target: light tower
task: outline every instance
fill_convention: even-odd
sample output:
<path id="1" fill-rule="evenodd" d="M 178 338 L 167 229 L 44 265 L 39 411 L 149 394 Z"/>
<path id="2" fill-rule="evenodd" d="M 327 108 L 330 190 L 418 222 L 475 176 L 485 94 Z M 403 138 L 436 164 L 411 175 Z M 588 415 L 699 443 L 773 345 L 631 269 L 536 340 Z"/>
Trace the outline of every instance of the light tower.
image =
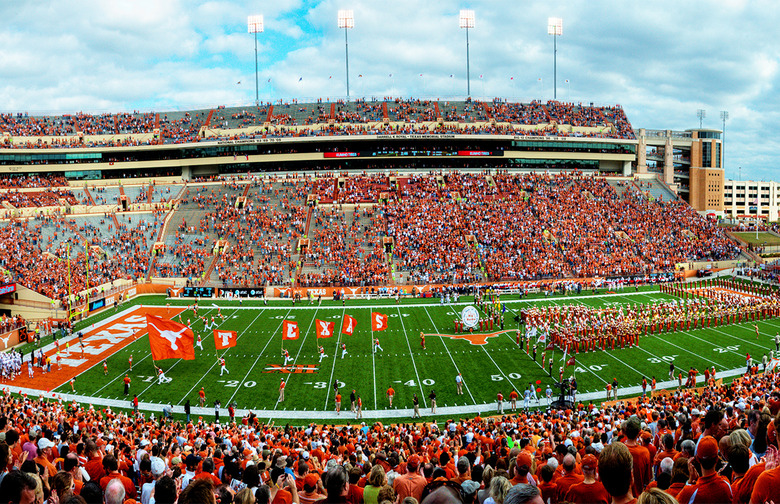
<path id="1" fill-rule="evenodd" d="M 343 9 L 338 11 L 338 27 L 344 29 L 345 37 L 345 50 L 346 56 L 345 60 L 346 64 L 346 88 L 347 98 L 348 100 L 350 95 L 349 88 L 349 75 L 348 52 L 348 29 L 354 28 L 354 18 L 353 9 L 345 10 Z"/>
<path id="2" fill-rule="evenodd" d="M 697 109 L 696 115 L 700 122 L 700 129 L 702 128 L 703 120 L 706 116 L 706 110 L 702 109 Z"/>
<path id="3" fill-rule="evenodd" d="M 459 26 L 461 29 L 465 28 L 466 32 L 466 51 L 467 73 L 467 96 L 471 96 L 470 89 L 470 72 L 469 49 L 469 39 L 468 34 L 470 28 L 474 28 L 475 24 L 475 16 L 473 10 L 461 10 L 459 18 Z"/>
<path id="4" fill-rule="evenodd" d="M 264 30 L 263 15 L 250 15 L 248 18 L 248 32 L 254 34 L 255 58 L 255 70 L 256 92 L 256 106 L 259 106 L 259 91 L 258 68 L 257 36 L 258 33 L 262 33 Z"/>
<path id="5" fill-rule="evenodd" d="M 562 36 L 562 18 L 550 17 L 548 20 L 548 35 L 553 35 L 554 43 L 554 99 L 557 99 L 557 36 Z"/>

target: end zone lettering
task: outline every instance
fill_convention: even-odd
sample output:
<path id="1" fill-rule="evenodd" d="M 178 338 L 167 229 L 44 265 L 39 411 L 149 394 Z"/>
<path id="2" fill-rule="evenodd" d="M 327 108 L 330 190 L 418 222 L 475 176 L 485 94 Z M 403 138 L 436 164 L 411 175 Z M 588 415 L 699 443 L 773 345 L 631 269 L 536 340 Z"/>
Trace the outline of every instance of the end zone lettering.
<path id="1" fill-rule="evenodd" d="M 263 373 L 272 373 L 295 374 L 307 374 L 318 373 L 319 369 L 317 365 L 301 365 L 287 366 L 272 364 L 264 368 Z"/>

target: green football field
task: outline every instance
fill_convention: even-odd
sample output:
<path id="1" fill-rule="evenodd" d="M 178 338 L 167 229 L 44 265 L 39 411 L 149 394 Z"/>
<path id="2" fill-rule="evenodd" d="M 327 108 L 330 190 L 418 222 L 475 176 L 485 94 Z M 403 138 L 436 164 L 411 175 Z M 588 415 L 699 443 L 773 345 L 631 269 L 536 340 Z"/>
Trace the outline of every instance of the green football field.
<path id="1" fill-rule="evenodd" d="M 158 385 L 152 364 L 148 338 L 144 336 L 108 358 L 109 376 L 104 376 L 102 366 L 93 367 L 79 377 L 77 393 L 127 405 L 122 382 L 130 353 L 134 360 L 131 390 L 143 404 L 182 406 L 188 398 L 197 407 L 200 387 L 205 387 L 208 408 L 193 413 L 211 416 L 214 400 L 220 400 L 224 413 L 229 403 L 235 403 L 239 410 L 253 410 L 259 418 L 329 420 L 350 418 L 348 412 L 335 416 L 333 382 L 338 381 L 344 402 L 342 408 L 349 410 L 349 394 L 353 389 L 362 397 L 365 419 L 409 419 L 413 393 L 419 396 L 421 414 L 431 416 L 429 393 L 436 390 L 438 415 L 459 416 L 495 414 L 495 395 L 500 391 L 507 397 L 513 388 L 521 394 L 530 383 L 542 390 L 539 403 L 533 402 L 532 407 L 545 407 L 544 392 L 553 381 L 542 367 L 541 344 L 535 360 L 516 344 L 514 313 L 531 304 L 586 305 L 594 306 L 656 303 L 678 299 L 652 290 L 607 295 L 558 296 L 533 300 L 520 300 L 515 296 L 502 298 L 507 307 L 505 329 L 494 328 L 483 346 L 455 338 L 454 321 L 473 296 L 461 297 L 459 304 L 441 305 L 438 300 L 408 299 L 400 303 L 375 301 L 323 302 L 321 306 L 285 301 L 268 303 L 209 300 L 200 300 L 200 315 L 212 316 L 220 305 L 225 319 L 218 328 L 239 331 L 237 346 L 217 353 L 212 334 L 199 319 L 193 326 L 202 337 L 204 350 L 196 349 L 195 361 L 171 360 L 157 362 L 172 381 Z M 756 339 L 754 322 L 641 337 L 639 347 L 577 354 L 575 366 L 567 367 L 566 376 L 576 375 L 580 398 L 584 403 L 604 401 L 606 382 L 619 379 L 621 397 L 637 396 L 642 378 L 655 376 L 661 388 L 677 387 L 668 380 L 669 362 L 673 360 L 678 371 L 715 366 L 719 376 L 728 379 L 744 371 L 747 351 L 757 359 L 774 349 L 773 337 L 780 329 L 780 318 L 757 322 L 762 335 Z M 335 322 L 336 333 L 332 338 L 316 339 L 314 319 Z M 372 310 L 389 315 L 388 330 L 372 333 L 369 318 Z M 281 335 L 283 320 L 298 322 L 300 339 L 283 341 Z M 358 319 L 354 336 L 338 335 L 344 313 Z M 289 350 L 294 372 L 283 372 L 282 348 Z M 141 297 L 132 304 L 165 304 L 162 297 Z M 277 403 L 280 378 L 287 380 L 286 401 Z M 463 395 L 456 395 L 455 377 L 460 372 L 464 379 Z M 230 375 L 220 376 L 219 355 L 224 355 Z M 384 393 L 390 386 L 396 391 L 392 410 Z M 562 364 L 562 351 L 552 352 L 556 371 Z M 372 337 L 379 338 L 383 351 L 372 352 Z M 317 344 L 323 344 L 327 357 L 319 361 Z M 426 333 L 426 349 L 421 349 L 419 333 Z M 342 358 L 340 345 L 346 341 L 348 354 Z M 56 390 L 70 393 L 68 384 Z M 114 314 L 111 310 L 98 318 Z"/>

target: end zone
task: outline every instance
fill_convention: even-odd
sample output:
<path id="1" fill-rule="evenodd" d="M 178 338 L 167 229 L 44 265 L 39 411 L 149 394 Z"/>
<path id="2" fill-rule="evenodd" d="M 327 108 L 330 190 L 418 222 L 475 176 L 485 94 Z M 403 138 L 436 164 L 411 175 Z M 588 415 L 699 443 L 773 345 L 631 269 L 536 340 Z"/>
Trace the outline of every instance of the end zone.
<path id="1" fill-rule="evenodd" d="M 61 369 L 57 369 L 57 347 L 52 343 L 42 347 L 44 354 L 52 360 L 52 372 L 43 374 L 40 368 L 34 367 L 34 378 L 29 378 L 25 364 L 22 369 L 22 374 L 9 383 L 20 387 L 49 391 L 67 383 L 73 378 L 88 370 L 122 349 L 146 333 L 146 315 L 150 314 L 166 318 L 171 318 L 186 310 L 182 307 L 157 307 L 137 305 L 92 325 L 82 330 L 84 347 L 83 356 L 76 334 L 59 341 Z M 64 351 L 67 344 L 71 345 L 69 353 Z M 30 359 L 29 352 L 25 357 L 25 361 Z"/>

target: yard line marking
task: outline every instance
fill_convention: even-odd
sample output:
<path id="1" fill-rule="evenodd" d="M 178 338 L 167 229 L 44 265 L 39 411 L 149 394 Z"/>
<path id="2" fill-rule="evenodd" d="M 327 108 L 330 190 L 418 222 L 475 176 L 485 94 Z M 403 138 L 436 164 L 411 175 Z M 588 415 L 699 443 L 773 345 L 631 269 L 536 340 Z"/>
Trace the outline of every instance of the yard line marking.
<path id="1" fill-rule="evenodd" d="M 341 334 L 341 330 L 339 328 L 339 333 L 337 339 L 337 343 L 334 352 L 333 363 L 329 380 L 327 384 L 327 390 L 324 411 L 328 411 L 329 395 L 335 369 L 336 362 L 339 346 Z M 344 317 L 346 308 L 342 306 L 342 324 Z M 335 323 L 334 325 L 334 331 L 335 329 Z"/>
<path id="2" fill-rule="evenodd" d="M 193 386 L 176 404 L 180 404 L 197 386 L 199 384 L 207 377 L 209 372 L 219 363 L 218 358 L 211 366 Z M 240 338 L 246 333 L 242 332 L 236 339 L 236 347 L 230 347 L 224 350 L 221 357 L 224 357 L 231 348 L 237 348 L 237 343 Z M 264 310 L 255 317 L 251 323 L 245 327 L 251 327 L 255 322 L 262 314 Z M 218 328 L 225 324 L 226 321 L 230 320 L 229 316 L 223 323 L 218 326 Z M 214 353 L 218 355 L 218 351 Z M 213 335 L 213 331 L 211 334 Z"/>
<path id="3" fill-rule="evenodd" d="M 256 365 L 260 358 L 264 353 L 267 347 L 273 340 L 277 332 L 281 330 L 282 324 L 280 323 L 277 328 L 272 334 L 266 344 L 257 356 L 253 364 L 242 380 L 238 383 L 243 383 L 248 377 Z M 236 389 L 233 394 L 227 402 L 227 404 L 231 404 L 240 387 L 236 387 Z M 289 313 L 289 309 L 285 316 L 285 320 Z"/>
<path id="4" fill-rule="evenodd" d="M 722 334 L 738 341 L 744 344 L 749 344 L 756 347 L 766 350 L 771 350 L 771 347 L 766 347 L 758 343 L 756 343 L 746 338 L 744 339 L 736 337 L 722 331 L 717 328 L 708 328 L 718 333 Z M 737 327 L 735 328 L 744 329 L 750 331 L 750 329 L 746 327 Z M 740 353 L 734 351 L 734 353 Z"/>
<path id="5" fill-rule="evenodd" d="M 722 365 L 712 360 L 690 351 L 675 344 L 670 341 L 661 338 L 660 334 L 653 336 L 653 337 L 659 340 L 683 351 L 702 358 L 712 364 L 714 364 L 723 369 L 726 367 Z M 711 344 L 712 342 L 707 341 L 692 335 L 688 331 L 682 331 L 687 334 L 688 334 L 695 339 L 697 339 L 703 342 Z"/>
<path id="6" fill-rule="evenodd" d="M 317 311 L 315 310 L 314 314 L 312 317 L 309 325 L 306 332 L 293 361 L 293 367 L 295 367 L 297 363 L 298 358 L 304 345 L 310 331 L 316 320 L 316 315 Z M 290 379 L 294 373 L 290 373 L 290 374 L 285 381 L 285 388 L 288 384 Z M 275 411 L 279 404 L 278 397 L 277 396 L 277 400 L 274 406 Z M 335 323 L 334 325 L 334 331 L 335 329 Z"/>
<path id="7" fill-rule="evenodd" d="M 377 390 L 376 379 L 376 370 L 375 357 L 376 349 L 374 343 L 374 339 L 373 320 L 371 320 L 371 311 L 369 311 L 369 315 L 371 335 L 372 364 L 373 382 L 374 410 L 378 409 L 377 408 L 377 395 L 376 388 Z"/>
<path id="8" fill-rule="evenodd" d="M 427 404 L 426 397 L 422 388 L 422 383 L 419 377 L 419 375 L 412 351 L 406 331 L 405 326 L 402 315 L 400 311 L 400 307 L 397 307 L 397 309 L 402 326 L 402 328 L 407 344 L 410 354 L 417 379 L 418 385 L 420 389 L 423 402 L 426 409 L 427 409 Z"/>
<path id="9" fill-rule="evenodd" d="M 446 344 L 443 337 L 442 342 L 457 372 L 460 374 L 460 371 Z M 436 332 L 438 333 L 440 332 L 437 327 L 430 314 L 426 306 L 425 311 L 431 321 Z M 476 402 L 469 388 L 467 383 L 463 379 L 463 384 L 464 384 L 469 395 L 473 403 L 476 404 Z"/>

